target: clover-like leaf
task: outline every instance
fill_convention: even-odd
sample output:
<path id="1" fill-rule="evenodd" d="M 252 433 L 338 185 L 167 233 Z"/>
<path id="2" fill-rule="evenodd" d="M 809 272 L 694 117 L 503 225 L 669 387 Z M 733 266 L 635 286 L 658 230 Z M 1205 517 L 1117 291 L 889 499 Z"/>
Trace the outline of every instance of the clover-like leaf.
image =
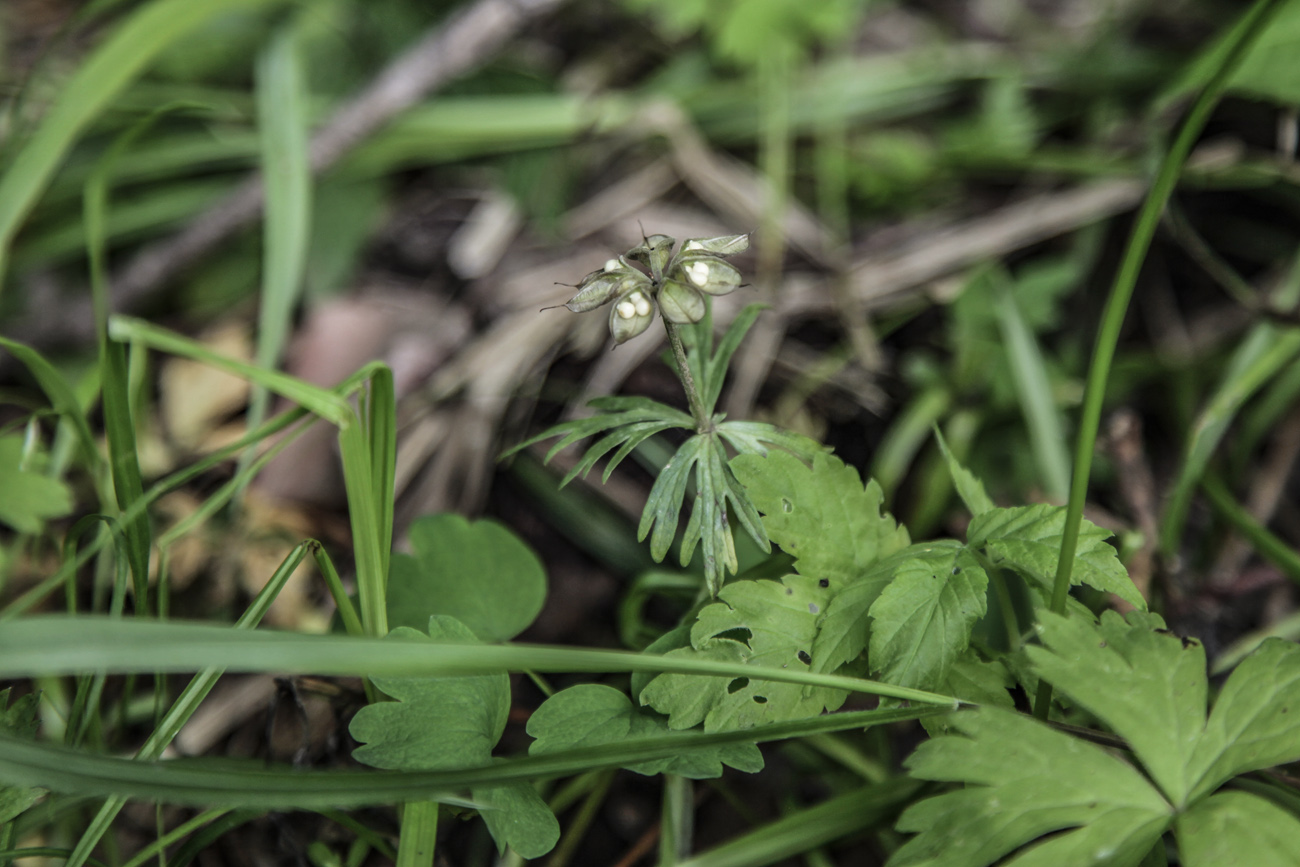
<path id="1" fill-rule="evenodd" d="M 552 850 L 559 838 L 559 826 L 554 814 L 529 781 L 471 788 L 471 799 L 485 807 L 479 814 L 483 819 L 500 852 L 508 846 L 525 859 L 541 858 Z"/>
<path id="2" fill-rule="evenodd" d="M 373 677 L 374 685 L 397 701 L 376 703 L 360 709 L 350 724 L 351 735 L 364 744 L 354 752 L 354 758 L 374 767 L 396 770 L 430 770 L 488 764 L 492 750 L 504 730 L 509 710 L 509 681 L 506 672 L 488 675 L 445 677 Z M 436 615 L 429 620 L 430 636 L 405 626 L 393 630 L 386 640 L 418 641 L 431 638 L 445 642 L 479 643 L 472 630 L 452 617 Z"/>
<path id="3" fill-rule="evenodd" d="M 485 766 L 492 762 L 491 752 L 504 730 L 509 711 L 510 693 L 508 675 L 504 672 L 487 675 L 435 677 L 373 677 L 373 684 L 396 701 L 371 704 L 357 712 L 350 725 L 350 733 L 363 744 L 353 752 L 354 759 L 375 767 L 392 770 L 431 770 Z M 550 850 L 559 836 L 558 822 L 535 793 L 523 792 L 517 784 L 474 787 L 475 800 L 496 808 L 483 814 L 490 830 L 500 847 L 508 844 L 527 857 L 536 857 Z M 431 616 L 428 636 L 404 626 L 392 631 L 387 640 L 416 641 L 432 639 L 444 642 L 479 643 L 472 630 L 451 616 Z"/>
<path id="4" fill-rule="evenodd" d="M 0 491 L 4 492 L 0 499 L 0 521 L 23 533 L 37 533 L 46 520 L 68 514 L 72 509 L 73 501 L 70 489 L 61 480 L 27 469 L 24 465 L 24 449 L 23 438 L 19 436 L 0 436 Z"/>
<path id="5" fill-rule="evenodd" d="M 451 513 L 418 518 L 409 530 L 412 555 L 395 553 L 392 557 L 387 595 L 387 613 L 390 627 L 424 628 L 432 615 L 450 615 L 469 627 L 480 640 L 489 642 L 511 640 L 531 624 L 541 610 L 547 591 L 546 575 L 540 560 L 524 542 L 502 525 L 489 520 L 471 522 Z"/>
<path id="6" fill-rule="evenodd" d="M 1012 508 L 998 508 L 975 515 L 967 530 L 968 542 L 973 547 L 983 547 L 995 563 L 1017 570 L 1051 593 L 1064 534 L 1066 507 L 1039 504 Z M 1102 591 L 1113 593 L 1140 609 L 1146 609 L 1146 602 L 1119 561 L 1116 549 L 1105 541 L 1113 534 L 1083 519 L 1071 576 L 1071 584 L 1086 584 Z"/>
<path id="7" fill-rule="evenodd" d="M 875 480 L 863 485 L 856 470 L 834 457 L 823 453 L 814 456 L 811 468 L 794 455 L 773 451 L 765 457 L 744 454 L 732 459 L 731 466 L 761 514 L 768 537 L 794 556 L 799 573 L 827 580 L 837 591 L 864 574 L 873 563 L 909 545 L 908 531 L 882 510 L 883 494 Z"/>
<path id="8" fill-rule="evenodd" d="M 737 581 L 723 587 L 714 603 L 701 610 L 691 631 L 692 646 L 669 652 L 666 656 L 722 660 L 796 670 L 810 670 L 817 621 L 832 593 L 823 580 L 791 574 L 780 581 Z M 817 715 L 825 709 L 837 709 L 847 697 L 843 691 L 787 683 L 674 673 L 658 675 L 641 693 L 640 702 L 668 715 L 671 729 L 690 728 L 703 722 L 706 731 L 718 731 Z"/>
<path id="9" fill-rule="evenodd" d="M 1135 867 L 1163 834 L 1173 816 L 1173 810 L 1140 772 L 1101 748 L 1059 732 L 1029 717 L 997 707 L 952 713 L 946 721 L 960 736 L 943 736 L 924 743 L 905 763 L 913 775 L 925 779 L 966 784 L 962 787 L 917 803 L 902 814 L 896 827 L 901 831 L 918 833 L 888 861 L 888 867 L 987 867 L 1045 835 L 1056 835 L 1010 862 L 1019 865 L 1107 865 L 1111 867 Z"/>
<path id="10" fill-rule="evenodd" d="M 986 611 L 987 575 L 975 557 L 963 546 L 950 539 L 938 542 L 913 545 L 902 552 L 892 580 L 869 609 L 872 621 L 868 658 L 871 670 L 887 683 L 932 690 L 942 685 L 957 658 L 969 648 L 972 626 Z"/>
<path id="11" fill-rule="evenodd" d="M 668 723 L 661 715 L 637 709 L 624 693 L 606 685 L 586 684 L 566 689 L 548 698 L 530 717 L 526 730 L 536 739 L 530 747 L 530 755 L 622 742 L 630 739 L 668 736 L 671 732 Z M 672 757 L 647 761 L 628 765 L 626 769 L 645 775 L 672 773 L 695 779 L 715 778 L 721 775 L 723 763 L 751 774 L 763 769 L 763 757 L 757 746 L 751 743 L 689 748 Z"/>

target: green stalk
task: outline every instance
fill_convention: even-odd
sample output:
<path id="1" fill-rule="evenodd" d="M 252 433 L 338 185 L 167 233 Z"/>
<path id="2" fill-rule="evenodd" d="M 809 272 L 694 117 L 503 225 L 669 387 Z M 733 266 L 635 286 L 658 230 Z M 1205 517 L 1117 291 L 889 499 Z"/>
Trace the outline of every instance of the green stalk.
<path id="1" fill-rule="evenodd" d="M 696 385 L 678 329 L 674 324 L 665 320 L 664 325 L 671 344 L 679 376 L 685 390 L 692 416 L 695 420 L 697 433 L 704 434 L 711 430 L 711 422 Z"/>
<path id="2" fill-rule="evenodd" d="M 1088 376 L 1077 441 L 1065 526 L 1050 608 L 1055 613 L 1064 613 L 1089 479 L 1091 462 L 1099 427 L 1105 390 L 1119 335 L 1139 273 L 1166 204 L 1176 186 L 1183 164 L 1238 65 L 1279 6 L 1276 0 L 1258 0 L 1246 14 L 1244 24 L 1234 29 L 1219 65 L 1192 106 L 1171 148 L 1165 153 L 1155 179 L 1136 220 L 1105 307 Z M 1034 708 L 1035 717 L 1047 719 L 1052 693 L 1052 686 L 1044 680 L 1039 687 Z"/>
<path id="3" fill-rule="evenodd" d="M 396 863 L 397 867 L 430 867 L 433 863 L 435 852 L 439 804 L 431 801 L 415 801 L 406 803 L 403 812 L 399 845 Z"/>

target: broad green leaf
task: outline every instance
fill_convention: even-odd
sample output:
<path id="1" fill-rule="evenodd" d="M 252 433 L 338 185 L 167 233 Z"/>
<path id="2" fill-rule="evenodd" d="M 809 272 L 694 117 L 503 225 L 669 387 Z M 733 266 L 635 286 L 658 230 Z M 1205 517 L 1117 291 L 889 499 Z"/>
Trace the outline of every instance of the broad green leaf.
<path id="1" fill-rule="evenodd" d="M 872 565 L 859 577 L 833 596 L 819 624 L 813 648 L 813 672 L 828 672 L 856 659 L 868 648 L 871 632 L 870 608 L 893 579 L 895 571 L 906 555 L 907 548 Z"/>
<path id="2" fill-rule="evenodd" d="M 669 652 L 666 657 L 718 659 L 789 670 L 810 670 L 816 624 L 832 593 L 823 579 L 791 575 L 780 581 L 736 581 L 722 588 L 718 601 L 701 610 L 691 632 L 692 647 Z M 706 731 L 718 731 L 816 715 L 826 708 L 833 710 L 841 706 L 847 695 L 839 690 L 737 678 L 664 674 L 649 683 L 640 696 L 641 703 L 668 715 L 670 729 L 690 728 L 702 722 Z"/>
<path id="3" fill-rule="evenodd" d="M 629 739 L 670 735 L 668 722 L 658 715 L 638 710 L 624 693 L 609 686 L 586 684 L 566 689 L 548 698 L 529 718 L 527 732 L 536 739 L 529 750 L 531 756 L 580 747 L 622 742 Z M 677 756 L 628 765 L 628 769 L 645 776 L 671 772 L 694 779 L 707 779 L 721 776 L 723 763 L 752 774 L 763 769 L 762 753 L 752 744 L 732 744 L 723 746 L 685 749 Z"/>
<path id="4" fill-rule="evenodd" d="M 1133 612 L 1127 621 L 1112 610 L 1104 613 L 1099 624 L 1040 611 L 1038 628 L 1044 646 L 1026 648 L 1037 673 L 1128 741 L 1146 770 L 1172 803 L 1184 805 L 1192 783 L 1186 768 L 1205 726 L 1207 687 L 1205 653 L 1199 642 L 1152 629 L 1163 624 L 1157 616 Z"/>
<path id="5" fill-rule="evenodd" d="M 1300 678 L 1300 649 L 1295 644 L 1277 639 L 1269 639 L 1234 671 L 1219 694 L 1191 761 L 1192 799 L 1212 791 L 1232 776 L 1300 759 Z"/>
<path id="6" fill-rule="evenodd" d="M 472 800 L 489 808 L 479 811 L 501 853 L 508 846 L 525 859 L 540 858 L 552 850 L 559 838 L 560 828 L 554 814 L 530 782 L 522 781 L 503 785 L 470 788 Z"/>
<path id="7" fill-rule="evenodd" d="M 893 580 L 870 608 L 872 623 L 868 658 L 870 667 L 885 682 L 930 689 L 944 682 L 955 659 L 969 647 L 972 626 L 987 610 L 986 594 L 988 577 L 974 556 L 963 546 L 950 539 L 938 542 L 914 545 L 907 549 L 908 555 L 897 567 Z"/>
<path id="8" fill-rule="evenodd" d="M 397 701 L 376 703 L 359 710 L 350 724 L 351 734 L 364 745 L 354 751 L 354 758 L 373 767 L 396 770 L 429 770 L 487 764 L 506 723 L 509 710 L 509 682 L 507 673 L 455 677 L 372 677 L 375 686 Z M 474 644 L 478 641 L 469 628 L 450 617 L 436 615 L 429 620 L 430 637 L 436 640 Z M 404 626 L 391 631 L 387 641 L 413 641 L 428 640 L 421 632 Z"/>
<path id="9" fill-rule="evenodd" d="M 10 688 L 0 690 L 0 729 L 11 735 L 26 739 L 35 739 L 39 724 L 38 708 L 39 704 L 39 693 L 30 693 L 10 703 Z M 42 797 L 46 790 L 39 788 L 0 784 L 0 824 L 7 823 L 28 809 Z"/>
<path id="10" fill-rule="evenodd" d="M 884 496 L 875 480 L 863 485 L 856 470 L 827 453 L 814 456 L 811 469 L 794 455 L 774 451 L 763 457 L 742 454 L 731 461 L 732 468 L 762 514 L 768 537 L 797 558 L 796 567 L 801 574 L 829 581 L 835 592 L 857 579 L 875 562 L 907 546 L 909 540 L 906 529 L 897 525 L 892 517 L 880 511 Z"/>
<path id="11" fill-rule="evenodd" d="M 1065 506 L 1037 505 L 997 509 L 974 516 L 967 532 L 968 542 L 973 547 L 983 546 L 995 563 L 1012 568 L 1035 580 L 1050 593 L 1054 580 L 1066 517 Z M 1088 585 L 1103 591 L 1113 593 L 1138 608 L 1145 609 L 1146 603 L 1120 562 L 1115 548 L 1105 541 L 1113 534 L 1083 519 L 1070 583 Z"/>
<path id="12" fill-rule="evenodd" d="M 503 673 L 458 677 L 372 677 L 375 686 L 397 701 L 371 704 L 357 712 L 350 726 L 351 735 L 363 744 L 352 753 L 359 762 L 389 770 L 434 770 L 491 765 L 491 753 L 504 730 L 509 711 L 510 695 L 508 674 Z M 528 858 L 546 854 L 558 839 L 559 829 L 555 818 L 527 784 L 520 784 L 476 787 L 474 795 L 497 808 L 487 825 L 499 847 L 509 844 Z M 475 644 L 478 640 L 469 628 L 452 617 L 435 615 L 429 619 L 429 639 Z M 428 640 L 421 632 L 401 626 L 390 634 L 388 640 L 405 641 Z"/>
<path id="13" fill-rule="evenodd" d="M 949 715 L 949 724 L 961 735 L 940 737 L 924 743 L 905 763 L 915 777 L 962 784 L 966 786 L 922 801 L 904 812 L 896 827 L 901 831 L 919 833 L 890 858 L 888 867 L 925 864 L 929 867 L 986 867 L 1049 834 L 1056 835 L 1040 848 L 1030 850 L 1006 864 L 1136 866 L 1163 834 L 1174 811 L 1137 770 L 1099 747 L 1056 731 L 1024 715 L 991 706 Z"/>
<path id="14" fill-rule="evenodd" d="M 1294 815 L 1264 798 L 1242 791 L 1229 791 L 1216 794 L 1197 804 L 1176 819 L 1175 830 L 1183 867 L 1218 867 L 1237 864 L 1253 867 L 1293 867 L 1300 862 L 1300 821 Z"/>
<path id="15" fill-rule="evenodd" d="M 941 452 L 947 464 L 957 492 L 973 516 L 977 516 L 994 510 L 996 506 L 986 492 L 982 482 L 956 459 L 950 450 L 945 439 L 936 426 L 935 433 Z"/>
<path id="16" fill-rule="evenodd" d="M 394 554 L 391 561 L 387 600 L 389 627 L 405 626 L 417 629 L 427 625 L 430 615 L 450 615 L 469 627 L 482 642 L 511 640 L 530 625 L 541 610 L 547 592 L 544 567 L 530 548 L 507 528 L 490 520 L 471 522 L 451 513 L 418 518 L 409 529 L 412 554 Z"/>
<path id="17" fill-rule="evenodd" d="M 15 435 L 0 436 L 0 495 L 0 520 L 22 533 L 37 533 L 46 520 L 68 514 L 72 510 L 73 500 L 69 488 L 62 481 L 23 468 L 23 437 Z"/>

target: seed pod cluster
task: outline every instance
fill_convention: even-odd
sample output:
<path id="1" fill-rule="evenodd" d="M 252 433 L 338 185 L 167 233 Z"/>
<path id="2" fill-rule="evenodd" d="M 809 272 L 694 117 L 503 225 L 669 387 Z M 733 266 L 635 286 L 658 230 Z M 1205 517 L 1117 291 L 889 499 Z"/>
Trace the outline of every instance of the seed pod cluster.
<path id="1" fill-rule="evenodd" d="M 728 294 L 740 285 L 740 271 L 720 257 L 742 252 L 750 245 L 746 234 L 687 240 L 674 256 L 675 239 L 658 233 L 643 239 L 642 243 L 617 259 L 610 259 L 602 269 L 589 273 L 577 286 L 577 293 L 564 305 L 574 313 L 586 312 L 612 302 L 609 327 L 616 344 L 621 344 L 644 332 L 649 326 L 657 309 L 667 323 L 688 324 L 700 321 L 708 310 L 705 295 L 718 296 Z M 649 274 L 635 266 L 633 261 L 649 269 Z"/>

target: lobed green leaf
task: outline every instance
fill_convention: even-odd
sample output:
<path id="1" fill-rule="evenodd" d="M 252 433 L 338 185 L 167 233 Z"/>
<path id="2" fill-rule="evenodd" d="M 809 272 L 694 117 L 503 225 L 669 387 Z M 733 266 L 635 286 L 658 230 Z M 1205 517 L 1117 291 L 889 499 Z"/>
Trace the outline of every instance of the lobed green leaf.
<path id="1" fill-rule="evenodd" d="M 944 683 L 955 661 L 969 646 L 972 626 L 987 610 L 986 594 L 988 577 L 976 558 L 962 545 L 950 540 L 910 546 L 895 570 L 893 579 L 870 607 L 871 631 L 868 657 L 870 667 L 884 682 L 929 689 Z"/>
<path id="2" fill-rule="evenodd" d="M 974 517 L 967 531 L 968 543 L 973 547 L 983 547 L 995 564 L 1015 569 L 1039 584 L 1050 594 L 1053 585 L 1066 522 L 1066 507 L 1037 504 L 982 512 Z M 1133 583 L 1118 557 L 1116 549 L 1105 541 L 1113 534 L 1084 519 L 1081 525 L 1071 578 L 1071 584 L 1086 584 L 1102 591 L 1113 593 L 1139 609 L 1146 609 L 1146 602 Z"/>
<path id="3" fill-rule="evenodd" d="M 884 498 L 879 485 L 872 481 L 863 486 L 856 470 L 831 455 L 821 453 L 814 455 L 811 468 L 791 453 L 773 451 L 764 456 L 744 454 L 732 459 L 731 467 L 762 515 L 767 535 L 795 558 L 799 573 L 827 580 L 837 591 L 862 576 L 873 563 L 909 545 L 908 532 L 880 509 Z"/>
<path id="4" fill-rule="evenodd" d="M 529 718 L 527 732 L 536 739 L 530 747 L 529 755 L 540 755 L 563 750 L 621 742 L 631 738 L 667 736 L 671 731 L 667 721 L 659 715 L 638 710 L 624 693 L 609 686 L 594 684 L 584 684 L 561 691 L 547 699 Z M 694 779 L 707 779 L 721 776 L 723 763 L 751 774 L 764 768 L 762 754 L 755 745 L 742 743 L 684 749 L 680 754 L 628 765 L 626 769 L 648 776 L 671 772 Z"/>

